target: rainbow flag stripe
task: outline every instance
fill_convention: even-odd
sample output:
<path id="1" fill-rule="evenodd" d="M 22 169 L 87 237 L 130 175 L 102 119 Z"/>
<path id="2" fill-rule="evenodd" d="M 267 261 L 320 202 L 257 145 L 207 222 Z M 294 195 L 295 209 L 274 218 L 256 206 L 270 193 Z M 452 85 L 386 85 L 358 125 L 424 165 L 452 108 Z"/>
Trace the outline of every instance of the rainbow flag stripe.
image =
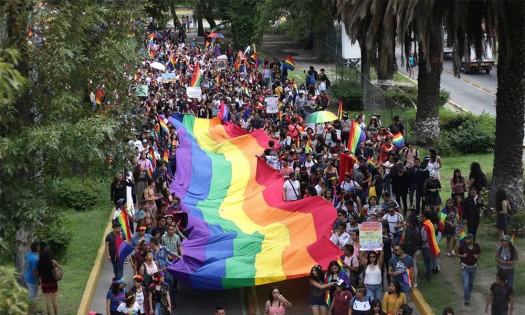
<path id="1" fill-rule="evenodd" d="M 423 228 L 426 230 L 427 234 L 430 252 L 433 258 L 437 257 L 440 252 L 440 250 L 436 240 L 434 227 L 430 220 L 426 219 L 423 223 Z"/>
<path id="2" fill-rule="evenodd" d="M 117 218 L 117 221 L 121 224 L 122 230 L 122 231 L 126 237 L 126 239 L 128 242 L 132 240 L 131 239 L 132 234 L 131 229 L 129 225 L 129 221 L 127 211 L 123 210 L 125 211 L 121 211 L 121 212 Z"/>
<path id="3" fill-rule="evenodd" d="M 222 124 L 219 116 L 209 119 L 203 119 L 190 115 L 174 115 L 168 120 L 177 128 L 180 144 L 176 154 L 177 175 L 170 185 L 170 192 L 181 198 L 183 210 L 188 213 L 187 229 L 191 231 L 188 240 L 182 243 L 183 258 L 173 263 L 168 269 L 178 280 L 200 289 L 221 289 L 259 285 L 308 275 L 312 266 L 316 264 L 327 266 L 334 256 L 343 254 L 329 240 L 331 224 L 335 219 L 335 211 L 331 204 L 320 197 L 314 197 L 286 203 L 282 199 L 283 178 L 277 172 L 255 156 L 266 148 L 270 139 L 262 129 L 249 133 L 236 125 L 228 122 Z"/>
<path id="4" fill-rule="evenodd" d="M 190 84 L 191 87 L 198 87 L 200 86 L 201 78 L 200 68 L 199 63 L 196 63 L 194 70 L 194 72 L 191 79 Z"/>
<path id="5" fill-rule="evenodd" d="M 394 134 L 393 135 L 392 140 L 392 144 L 399 150 L 403 148 L 405 146 L 404 139 L 403 135 L 399 132 Z"/>
<path id="6" fill-rule="evenodd" d="M 355 153 L 358 147 L 360 142 L 366 141 L 366 133 L 355 121 L 351 121 L 348 144 L 348 149 L 351 153 Z"/>

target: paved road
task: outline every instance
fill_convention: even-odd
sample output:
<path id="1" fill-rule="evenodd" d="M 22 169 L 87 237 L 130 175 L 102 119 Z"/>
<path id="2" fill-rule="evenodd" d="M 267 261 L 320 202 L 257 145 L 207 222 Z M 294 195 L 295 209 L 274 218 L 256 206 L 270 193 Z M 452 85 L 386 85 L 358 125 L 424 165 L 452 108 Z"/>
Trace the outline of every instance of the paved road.
<path id="1" fill-rule="evenodd" d="M 462 76 L 465 80 L 461 80 L 448 73 L 452 73 L 452 62 L 449 60 L 444 62 L 444 71 L 441 76 L 441 87 L 451 93 L 451 101 L 463 107 L 476 114 L 487 113 L 493 116 L 497 114 L 494 106 L 494 102 L 496 98 L 494 94 L 488 91 L 496 92 L 497 84 L 496 70 L 487 75 L 483 73 L 466 75 L 462 73 Z M 464 81 L 466 80 L 471 80 L 475 84 L 477 83 L 485 89 L 477 87 Z M 409 75 L 404 67 L 398 66 L 399 70 L 404 74 Z M 400 59 L 400 52 L 398 50 L 396 54 L 398 62 Z M 481 85 L 482 81 L 485 85 Z"/>

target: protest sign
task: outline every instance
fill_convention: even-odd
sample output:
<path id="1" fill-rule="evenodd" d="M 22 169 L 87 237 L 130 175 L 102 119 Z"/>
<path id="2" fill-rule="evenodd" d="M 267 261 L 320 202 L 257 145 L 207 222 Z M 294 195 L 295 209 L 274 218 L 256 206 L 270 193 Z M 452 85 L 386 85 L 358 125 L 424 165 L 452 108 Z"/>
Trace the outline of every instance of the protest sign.
<path id="1" fill-rule="evenodd" d="M 266 112 L 270 114 L 273 113 L 278 113 L 278 102 L 279 98 L 277 97 L 267 97 L 266 100 L 267 105 L 266 110 Z"/>
<path id="2" fill-rule="evenodd" d="M 202 90 L 201 92 L 201 87 L 186 87 L 186 92 L 188 97 L 191 98 L 195 98 L 200 101 L 201 100 Z"/>
<path id="3" fill-rule="evenodd" d="M 147 97 L 148 95 L 148 86 L 146 85 L 140 85 L 136 86 L 136 96 L 141 97 Z"/>
<path id="4" fill-rule="evenodd" d="M 382 250 L 381 242 L 382 243 L 382 222 L 362 222 L 359 227 L 359 232 L 360 250 L 363 251 Z"/>
<path id="5" fill-rule="evenodd" d="M 176 74 L 174 73 L 162 73 L 162 78 L 163 82 L 174 82 L 176 78 Z"/>

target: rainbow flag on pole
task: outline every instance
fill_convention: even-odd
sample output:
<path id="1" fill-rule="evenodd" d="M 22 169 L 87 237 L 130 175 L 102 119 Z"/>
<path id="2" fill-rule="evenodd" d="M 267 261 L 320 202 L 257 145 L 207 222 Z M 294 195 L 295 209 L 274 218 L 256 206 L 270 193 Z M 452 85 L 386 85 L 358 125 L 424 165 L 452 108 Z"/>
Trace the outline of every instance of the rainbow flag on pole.
<path id="1" fill-rule="evenodd" d="M 343 104 L 342 100 L 340 100 L 337 114 L 339 121 L 342 121 L 343 119 Z"/>
<path id="2" fill-rule="evenodd" d="M 167 270 L 179 280 L 197 289 L 225 289 L 258 285 L 307 276 L 312 266 L 318 264 L 327 266 L 334 256 L 343 254 L 329 239 L 336 212 L 330 203 L 318 196 L 291 202 L 282 201 L 282 177 L 272 168 L 255 156 L 266 148 L 271 138 L 263 131 L 250 133 L 236 125 L 231 123 L 222 124 L 219 116 L 209 119 L 197 118 L 193 115 L 174 115 L 168 120 L 177 128 L 180 144 L 177 150 L 177 180 L 172 181 L 169 190 L 180 198 L 188 215 L 188 228 L 193 231 L 187 240 L 181 244 L 185 259 L 176 260 Z"/>
<path id="3" fill-rule="evenodd" d="M 360 142 L 362 142 L 366 141 L 366 134 L 364 130 L 354 121 L 352 119 L 350 127 L 348 145 L 348 149 L 351 153 L 355 153 L 358 147 Z"/>
<path id="4" fill-rule="evenodd" d="M 198 87 L 200 86 L 201 78 L 200 67 L 198 61 L 195 66 L 193 74 L 190 82 L 190 86 L 193 87 Z"/>
<path id="5" fill-rule="evenodd" d="M 392 143 L 398 150 L 402 149 L 405 145 L 403 136 L 400 132 L 396 132 L 398 133 L 393 134 L 392 141 Z"/>
<path id="6" fill-rule="evenodd" d="M 126 237 L 126 240 L 130 241 L 132 233 L 131 230 L 129 223 L 128 215 L 126 210 L 124 210 L 118 215 L 117 220 L 120 224 L 122 229 L 122 231 Z"/>
<path id="7" fill-rule="evenodd" d="M 159 117 L 158 119 L 161 130 L 167 135 L 169 135 L 169 129 L 163 118 Z"/>
<path id="8" fill-rule="evenodd" d="M 285 59 L 282 67 L 284 68 L 282 69 L 287 69 L 293 71 L 295 69 L 296 65 L 292 57 L 291 56 L 287 56 Z"/>

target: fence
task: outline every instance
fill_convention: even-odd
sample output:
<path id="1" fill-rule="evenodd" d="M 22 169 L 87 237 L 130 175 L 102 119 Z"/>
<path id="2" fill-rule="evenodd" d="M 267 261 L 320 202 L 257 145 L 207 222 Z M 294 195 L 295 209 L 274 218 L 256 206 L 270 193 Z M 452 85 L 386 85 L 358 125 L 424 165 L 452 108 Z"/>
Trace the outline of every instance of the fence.
<path id="1" fill-rule="evenodd" d="M 360 68 L 359 59 L 346 59 L 342 58 L 341 53 L 335 50 L 336 58 L 336 65 L 335 82 L 338 83 L 361 86 L 363 95 L 362 100 L 363 109 L 369 118 L 372 114 L 379 115 L 383 126 L 388 126 L 392 123 L 394 115 L 400 117 L 401 122 L 405 125 L 405 140 L 407 140 L 408 131 L 406 109 L 411 108 L 397 103 L 388 96 L 386 91 L 381 88 L 372 81 L 361 74 Z"/>

